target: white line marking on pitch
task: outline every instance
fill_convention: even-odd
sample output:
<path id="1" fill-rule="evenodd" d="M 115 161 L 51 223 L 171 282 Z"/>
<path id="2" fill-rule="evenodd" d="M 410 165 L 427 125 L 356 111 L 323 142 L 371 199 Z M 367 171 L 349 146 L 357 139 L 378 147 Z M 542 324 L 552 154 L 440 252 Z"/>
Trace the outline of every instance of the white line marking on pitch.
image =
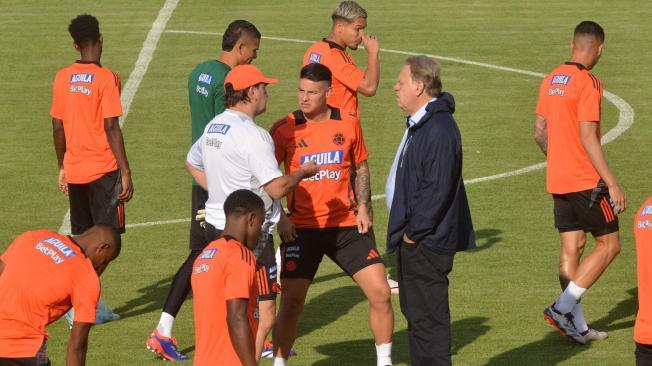
<path id="1" fill-rule="evenodd" d="M 121 93 L 121 103 L 123 107 L 123 114 L 119 121 L 122 128 L 130 110 L 131 104 L 151 61 L 161 35 L 164 31 L 167 23 L 178 4 L 179 0 L 166 0 L 163 6 L 160 10 L 156 19 L 152 24 L 151 28 L 144 42 L 134 67 Z M 69 209 L 64 216 L 63 221 L 58 232 L 66 235 L 71 233 L 70 214 Z"/>

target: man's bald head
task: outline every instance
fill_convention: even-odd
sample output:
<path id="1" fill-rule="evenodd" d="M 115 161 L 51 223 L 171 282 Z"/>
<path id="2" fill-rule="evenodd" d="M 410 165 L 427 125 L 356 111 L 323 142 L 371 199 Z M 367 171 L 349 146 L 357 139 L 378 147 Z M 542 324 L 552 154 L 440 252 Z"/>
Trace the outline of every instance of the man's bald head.
<path id="1" fill-rule="evenodd" d="M 121 237 L 117 230 L 107 225 L 99 224 L 90 228 L 83 233 L 73 238 L 84 251 L 86 255 L 91 261 L 98 274 L 101 274 L 109 263 L 119 255 L 121 250 Z"/>

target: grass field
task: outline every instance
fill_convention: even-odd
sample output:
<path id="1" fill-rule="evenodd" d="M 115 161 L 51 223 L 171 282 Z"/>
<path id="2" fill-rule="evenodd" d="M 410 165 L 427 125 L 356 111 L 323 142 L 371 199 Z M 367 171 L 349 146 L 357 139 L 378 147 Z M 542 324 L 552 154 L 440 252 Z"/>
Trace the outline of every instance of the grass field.
<path id="1" fill-rule="evenodd" d="M 511 171 L 544 161 L 530 134 L 540 77 L 441 59 L 444 88 L 457 98 L 457 118 L 464 141 L 464 174 L 480 248 L 456 256 L 450 291 L 453 326 L 454 365 L 620 365 L 633 363 L 633 323 L 637 309 L 635 255 L 632 232 L 633 212 L 652 191 L 650 106 L 650 46 L 652 4 L 644 0 L 604 1 L 413 1 L 362 1 L 370 14 L 368 32 L 378 36 L 383 49 L 432 54 L 545 74 L 568 58 L 571 30 L 582 19 L 596 20 L 606 29 L 606 52 L 594 71 L 608 90 L 623 99 L 635 111 L 634 125 L 604 148 L 610 165 L 628 195 L 630 208 L 620 217 L 623 251 L 583 300 L 588 320 L 594 327 L 611 332 L 607 341 L 582 347 L 569 344 L 542 319 L 542 311 L 557 295 L 558 234 L 552 225 L 552 204 L 545 190 L 545 170 L 483 182 L 473 179 Z M 120 73 L 126 83 L 164 1 L 28 1 L 4 0 L 0 2 L 0 121 L 1 125 L 0 252 L 21 232 L 37 228 L 59 229 L 69 204 L 56 187 L 57 171 L 49 120 L 51 86 L 56 70 L 78 58 L 67 31 L 69 20 L 84 11 L 98 16 L 105 41 L 102 63 Z M 127 206 L 128 224 L 189 218 L 191 180 L 182 165 L 191 141 L 185 77 L 196 64 L 219 53 L 220 36 L 185 32 L 221 32 L 232 19 L 244 18 L 254 22 L 265 36 L 311 41 L 327 35 L 331 11 L 338 1 L 179 1 L 162 33 L 123 127 L 136 190 L 134 199 Z M 121 257 L 103 275 L 103 297 L 124 319 L 93 328 L 87 360 L 90 365 L 150 365 L 163 363 L 146 350 L 143 342 L 156 324 L 171 278 L 187 253 L 188 222 L 128 228 Z M 295 347 L 300 355 L 291 359 L 294 365 L 371 365 L 376 359 L 366 320 L 366 302 L 354 283 L 326 258 L 311 289 Z M 396 107 L 391 88 L 406 55 L 387 52 L 381 54 L 382 77 L 377 96 L 361 99 L 362 124 L 370 154 L 373 194 L 380 194 L 403 128 L 401 111 Z M 296 107 L 295 94 L 298 71 L 307 44 L 263 38 L 256 65 L 281 81 L 270 88 L 268 111 L 257 120 L 265 127 Z M 174 330 L 182 351 L 193 355 L 192 302 L 183 306 Z M 393 355 L 396 365 L 409 364 L 405 322 L 394 297 L 396 324 Z M 49 353 L 55 365 L 64 363 L 68 332 L 62 321 L 50 326 Z M 382 200 L 375 202 L 377 244 L 384 250 L 387 213 Z M 603 103 L 603 134 L 617 124 L 620 110 L 606 99 Z M 352 55 L 364 67 L 366 55 L 361 49 Z M 389 256 L 386 263 L 394 275 L 395 258 Z"/>

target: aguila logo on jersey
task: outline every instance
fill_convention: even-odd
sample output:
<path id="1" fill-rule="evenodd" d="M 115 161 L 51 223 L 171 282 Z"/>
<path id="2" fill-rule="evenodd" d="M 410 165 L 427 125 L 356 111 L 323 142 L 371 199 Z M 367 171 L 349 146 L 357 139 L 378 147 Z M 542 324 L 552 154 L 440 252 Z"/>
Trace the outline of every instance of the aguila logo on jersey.
<path id="1" fill-rule="evenodd" d="M 309 57 L 309 62 L 312 63 L 320 63 L 321 56 L 320 54 L 315 52 L 311 52 L 311 53 Z"/>
<path id="2" fill-rule="evenodd" d="M 331 151 L 314 153 L 306 155 L 302 155 L 300 159 L 300 163 L 303 164 L 310 160 L 315 161 L 317 165 L 322 165 L 341 164 L 343 157 L 343 150 L 335 150 Z"/>
<path id="3" fill-rule="evenodd" d="M 62 254 L 66 257 L 69 258 L 75 255 L 77 253 L 76 252 L 65 244 L 60 240 L 56 238 L 52 237 L 49 237 L 42 241 L 45 243 L 49 244 L 53 246 Z"/>
<path id="4" fill-rule="evenodd" d="M 652 216 L 652 205 L 646 205 L 642 210 L 640 216 L 641 218 L 648 215 Z"/>
<path id="5" fill-rule="evenodd" d="M 213 249 L 205 249 L 202 253 L 200 257 L 200 259 L 212 259 L 216 253 L 217 251 L 217 249 Z"/>
<path id="6" fill-rule="evenodd" d="M 208 132 L 210 134 L 214 133 L 226 135 L 231 126 L 230 125 L 222 124 L 213 124 L 209 127 Z"/>
<path id="7" fill-rule="evenodd" d="M 551 80 L 550 85 L 562 84 L 563 85 L 568 85 L 569 82 L 571 78 L 569 75 L 553 75 L 552 79 Z"/>
<path id="8" fill-rule="evenodd" d="M 71 77 L 70 82 L 73 83 L 84 83 L 93 84 L 94 74 L 83 73 L 79 73 L 77 74 L 72 74 Z"/>
<path id="9" fill-rule="evenodd" d="M 201 82 L 210 85 L 212 82 L 212 75 L 204 73 L 201 73 L 198 77 L 198 82 Z"/>
<path id="10" fill-rule="evenodd" d="M 336 145 L 340 146 L 344 144 L 345 142 L 345 138 L 343 134 L 339 132 L 333 136 L 333 143 Z"/>

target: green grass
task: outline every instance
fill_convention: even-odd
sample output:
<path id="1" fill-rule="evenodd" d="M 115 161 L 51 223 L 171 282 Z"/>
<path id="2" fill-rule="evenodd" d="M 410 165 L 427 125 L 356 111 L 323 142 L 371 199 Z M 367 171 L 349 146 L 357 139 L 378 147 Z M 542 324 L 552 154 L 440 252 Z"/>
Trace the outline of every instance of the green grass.
<path id="1" fill-rule="evenodd" d="M 642 0 L 611 2 L 577 1 L 449 1 L 431 2 L 378 0 L 363 2 L 369 13 L 369 32 L 377 35 L 383 48 L 440 55 L 546 73 L 568 58 L 570 35 L 575 24 L 587 18 L 603 24 L 607 35 L 605 54 L 594 71 L 608 90 L 620 96 L 635 109 L 636 121 L 632 128 L 605 148 L 607 159 L 629 197 L 630 209 L 620 217 L 623 251 L 583 300 L 589 322 L 610 332 L 609 340 L 582 347 L 570 345 L 542 320 L 541 312 L 557 295 L 558 236 L 552 225 L 552 204 L 545 190 L 544 170 L 504 179 L 468 185 L 467 189 L 480 249 L 456 256 L 450 291 L 453 326 L 453 363 L 459 365 L 616 365 L 633 363 L 633 322 L 636 311 L 636 278 L 632 220 L 634 210 L 650 193 L 649 161 L 652 133 L 649 126 L 650 47 L 652 5 Z M 66 30 L 70 18 L 85 11 L 99 17 L 105 40 L 103 63 L 128 79 L 142 44 L 164 1 L 56 2 L 3 0 L 0 4 L 0 57 L 1 189 L 0 250 L 4 250 L 19 233 L 36 228 L 58 229 L 69 203 L 56 189 L 57 169 L 52 143 L 49 112 L 52 83 L 56 70 L 77 58 Z M 136 188 L 134 200 L 126 206 L 129 224 L 188 217 L 190 209 L 190 178 L 182 167 L 191 137 L 185 77 L 196 64 L 219 53 L 219 36 L 163 33 L 147 72 L 133 102 L 124 132 Z M 131 228 L 125 236 L 123 253 L 102 278 L 104 299 L 123 316 L 123 320 L 93 328 L 87 360 L 90 365 L 146 365 L 162 363 L 144 349 L 144 341 L 156 323 L 173 274 L 187 254 L 188 223 Z M 464 137 L 464 177 L 470 179 L 504 172 L 544 161 L 530 136 L 539 78 L 442 60 L 443 87 L 457 97 L 456 117 Z M 292 359 L 295 365 L 361 365 L 374 363 L 373 345 L 366 321 L 366 303 L 360 291 L 331 261 L 325 260 L 311 289 L 295 346 L 300 355 Z M 334 1 L 180 1 L 166 29 L 220 32 L 234 19 L 245 18 L 255 23 L 264 35 L 316 41 L 327 33 Z M 370 154 L 373 194 L 383 193 L 384 181 L 403 130 L 401 111 L 396 107 L 391 89 L 405 56 L 382 53 L 382 77 L 377 96 L 361 99 L 362 124 Z M 268 111 L 257 120 L 266 127 L 295 107 L 296 78 L 306 44 L 263 40 L 256 64 L 266 73 L 280 78 L 280 83 L 271 87 Z M 181 348 L 192 356 L 193 343 L 192 301 L 185 303 L 174 329 Z M 406 325 L 395 297 L 396 329 L 393 354 L 397 365 L 409 364 Z M 61 321 L 50 326 L 49 351 L 54 364 L 63 364 L 68 333 Z M 375 203 L 377 244 L 383 249 L 388 214 L 382 201 Z M 603 104 L 603 133 L 615 125 L 619 111 L 605 100 Z M 365 64 L 364 50 L 352 53 L 360 66 Z M 393 274 L 395 257 L 386 258 Z"/>

